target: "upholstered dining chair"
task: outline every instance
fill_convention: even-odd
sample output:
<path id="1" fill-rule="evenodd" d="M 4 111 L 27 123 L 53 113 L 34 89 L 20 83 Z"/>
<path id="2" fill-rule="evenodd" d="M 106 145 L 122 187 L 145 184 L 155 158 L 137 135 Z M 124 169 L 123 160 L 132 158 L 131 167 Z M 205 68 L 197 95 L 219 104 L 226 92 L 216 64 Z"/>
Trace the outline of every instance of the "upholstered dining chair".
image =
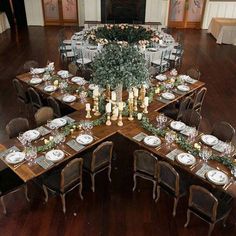
<path id="1" fill-rule="evenodd" d="M 176 211 L 179 199 L 185 195 L 186 193 L 186 185 L 183 179 L 175 169 L 168 163 L 163 161 L 159 161 L 158 166 L 158 179 L 157 192 L 157 196 L 156 200 L 157 202 L 160 196 L 160 189 L 164 190 L 166 192 L 174 198 L 173 215 L 174 216 L 176 215 Z"/>
<path id="2" fill-rule="evenodd" d="M 71 62 L 70 64 L 69 62 L 68 69 L 69 73 L 75 76 L 78 74 L 78 69 L 79 69 L 75 62 Z"/>
<path id="3" fill-rule="evenodd" d="M 61 109 L 59 104 L 54 98 L 50 96 L 50 97 L 47 98 L 47 102 L 49 107 L 51 107 L 53 110 L 54 117 L 58 117 L 57 118 L 62 116 L 62 114 Z"/>
<path id="4" fill-rule="evenodd" d="M 188 109 L 184 111 L 181 118 L 179 119 L 187 125 L 193 127 L 195 127 L 198 131 L 202 117 L 199 113 L 199 112 L 196 111 L 192 109 Z"/>
<path id="5" fill-rule="evenodd" d="M 6 131 L 9 137 L 9 138 L 13 138 L 18 136 L 20 132 L 23 132 L 29 130 L 29 123 L 27 119 L 25 118 L 17 117 L 19 118 L 15 118 L 10 121 L 6 126 Z"/>
<path id="6" fill-rule="evenodd" d="M 23 104 L 25 108 L 25 110 L 28 116 L 28 111 L 27 107 L 29 103 L 29 99 L 28 95 L 23 86 L 21 82 L 17 79 L 13 79 L 13 81 L 12 82 L 16 92 L 18 102 L 21 104 Z M 20 107 L 21 109 L 21 106 Z"/>
<path id="7" fill-rule="evenodd" d="M 22 65 L 20 67 L 17 71 L 17 74 L 22 74 L 30 71 L 31 68 L 35 68 L 39 67 L 39 63 L 37 61 L 33 60 L 29 60 L 27 61 Z"/>
<path id="8" fill-rule="evenodd" d="M 214 124 L 212 131 L 212 135 L 216 136 L 219 139 L 224 142 L 231 142 L 235 134 L 235 130 L 228 122 L 222 121 Z"/>
<path id="9" fill-rule="evenodd" d="M 137 183 L 136 178 L 139 177 L 153 182 L 153 191 L 152 195 L 154 200 L 156 196 L 156 191 L 158 172 L 158 158 L 156 157 L 151 153 L 145 150 L 135 150 L 133 154 L 134 158 L 134 167 L 133 178 L 134 182 L 133 191 L 135 191 Z"/>
<path id="10" fill-rule="evenodd" d="M 223 224 L 225 227 L 225 223 L 229 214 L 231 210 L 231 201 L 227 202 L 221 201 L 221 202 L 208 190 L 200 186 L 195 185 L 191 185 L 193 186 L 190 186 L 190 192 L 188 205 L 187 216 L 187 222 L 185 223 L 185 227 L 187 227 L 190 221 L 191 212 L 192 213 L 200 218 L 206 222 L 210 225 L 208 233 L 208 236 L 210 236 L 213 230 L 215 225 L 218 221 L 223 220 Z"/>
<path id="11" fill-rule="evenodd" d="M 50 107 L 46 107 L 46 106 L 44 107 L 40 107 L 42 108 L 38 109 L 34 116 L 35 120 L 36 126 L 39 126 L 44 124 L 48 122 L 46 121 L 53 119 L 53 117 L 54 113 L 52 108 Z"/>
<path id="12" fill-rule="evenodd" d="M 201 73 L 198 68 L 192 67 L 188 69 L 187 70 L 184 74 L 185 74 L 196 80 L 199 80 L 201 75 Z"/>
<path id="13" fill-rule="evenodd" d="M 111 162 L 113 151 L 113 142 L 109 141 L 107 141 L 102 143 L 93 151 L 92 155 L 88 155 L 83 158 L 84 159 L 83 170 L 88 173 L 90 174 L 92 186 L 91 187 L 92 191 L 95 192 L 95 175 L 103 171 L 104 170 L 108 169 L 108 178 L 111 183 Z"/>
<path id="14" fill-rule="evenodd" d="M 28 194 L 27 186 L 24 182 L 24 181 L 19 178 L 10 168 L 6 168 L 0 171 L 0 198 L 3 209 L 4 214 L 7 214 L 7 211 L 6 206 L 4 201 L 4 197 L 9 194 L 12 193 L 16 192 L 24 188 L 25 192 L 25 196 L 27 200 L 28 201 L 29 201 Z"/>
<path id="15" fill-rule="evenodd" d="M 62 203 L 63 212 L 66 213 L 66 207 L 65 198 L 66 194 L 74 189 L 79 186 L 79 192 L 81 200 L 83 200 L 82 191 L 83 186 L 82 179 L 82 173 L 83 159 L 81 158 L 76 158 L 68 163 L 61 171 L 58 171 L 52 172 L 52 174 L 44 178 L 43 183 L 43 188 L 45 195 L 45 202 L 49 201 L 48 200 L 48 189 L 53 192 L 55 192 L 60 195 Z"/>
<path id="16" fill-rule="evenodd" d="M 38 92 L 37 93 L 35 89 L 30 87 L 29 89 L 28 87 L 28 92 L 30 100 L 31 106 L 34 114 L 39 108 L 40 108 L 44 105 L 43 104 L 41 97 Z"/>
<path id="17" fill-rule="evenodd" d="M 196 93 L 194 97 L 194 99 L 192 107 L 193 109 L 199 112 L 201 112 L 202 105 L 207 91 L 207 89 L 208 88 L 204 87 L 202 88 L 198 91 Z"/>

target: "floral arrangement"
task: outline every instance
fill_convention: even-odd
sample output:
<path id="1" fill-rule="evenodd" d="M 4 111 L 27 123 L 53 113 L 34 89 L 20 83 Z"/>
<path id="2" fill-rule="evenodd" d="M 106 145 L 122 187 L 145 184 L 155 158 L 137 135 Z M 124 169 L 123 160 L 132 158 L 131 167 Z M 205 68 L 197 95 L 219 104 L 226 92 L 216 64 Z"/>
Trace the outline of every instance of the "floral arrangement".
<path id="1" fill-rule="evenodd" d="M 112 89 L 116 89 L 117 85 L 122 84 L 124 88 L 136 87 L 141 85 L 147 81 L 148 77 L 148 71 L 145 64 L 145 59 L 143 55 L 138 51 L 138 49 L 132 46 L 122 46 L 115 44 L 110 44 L 105 47 L 103 51 L 97 54 L 92 64 L 93 74 L 93 83 L 97 84 L 104 88 L 109 84 Z"/>
<path id="2" fill-rule="evenodd" d="M 110 25 L 108 24 L 103 27 L 93 28 L 86 31 L 85 31 L 84 35 L 84 39 L 89 41 L 90 44 L 97 44 L 97 42 L 101 39 L 106 39 L 108 43 L 109 42 L 113 42 L 111 43 L 122 41 L 122 42 L 126 42 L 129 44 L 136 44 L 140 42 L 144 43 L 144 41 L 146 46 L 149 42 L 158 42 L 159 38 L 155 31 L 150 28 L 145 28 L 141 26 L 136 26 L 125 24 L 114 25 Z"/>

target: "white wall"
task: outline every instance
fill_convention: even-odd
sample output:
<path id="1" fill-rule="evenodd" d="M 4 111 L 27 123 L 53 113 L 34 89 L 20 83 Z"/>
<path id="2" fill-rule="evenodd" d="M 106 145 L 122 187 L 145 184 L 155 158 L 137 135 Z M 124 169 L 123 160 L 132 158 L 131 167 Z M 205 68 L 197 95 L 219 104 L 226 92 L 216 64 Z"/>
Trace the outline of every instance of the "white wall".
<path id="1" fill-rule="evenodd" d="M 44 20 L 43 16 L 42 1 L 40 0 L 24 0 L 26 13 L 27 21 L 28 25 L 44 26 Z"/>
<path id="2" fill-rule="evenodd" d="M 85 20 L 86 21 L 101 21 L 101 0 L 85 0 L 84 3 Z"/>
<path id="3" fill-rule="evenodd" d="M 4 32 L 6 29 L 10 28 L 10 26 L 7 18 L 5 13 L 0 13 L 0 33 Z"/>
<path id="4" fill-rule="evenodd" d="M 232 18 L 236 18 L 236 2 L 219 2 L 211 1 L 207 0 L 205 11 L 204 18 L 202 26 L 203 29 L 207 29 L 209 25 L 212 18 L 215 17 L 221 17 Z"/>

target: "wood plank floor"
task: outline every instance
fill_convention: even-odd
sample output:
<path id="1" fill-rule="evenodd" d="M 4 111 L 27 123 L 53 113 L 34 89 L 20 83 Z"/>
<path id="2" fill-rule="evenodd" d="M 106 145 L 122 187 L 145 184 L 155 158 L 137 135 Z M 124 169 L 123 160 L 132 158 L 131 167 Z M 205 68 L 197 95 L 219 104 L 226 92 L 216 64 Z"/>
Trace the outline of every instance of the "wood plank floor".
<path id="1" fill-rule="evenodd" d="M 34 184 L 30 184 L 30 194 L 31 202 L 29 203 L 24 199 L 23 192 L 16 193 L 6 198 L 6 203 L 8 210 L 7 216 L 3 215 L 0 207 L 0 235 L 20 235 L 24 236 L 37 235 L 87 235 L 163 235 L 167 236 L 184 235 L 207 235 L 208 225 L 195 217 L 193 217 L 188 229 L 183 228 L 186 218 L 186 211 L 187 199 L 185 198 L 180 201 L 175 219 L 171 213 L 174 200 L 163 192 L 157 205 L 152 199 L 152 184 L 144 181 L 139 181 L 137 191 L 132 193 L 132 150 L 136 148 L 124 140 L 120 137 L 116 137 L 116 144 L 126 148 L 118 153 L 113 161 L 112 184 L 108 183 L 106 172 L 96 176 L 96 192 L 92 193 L 89 188 L 90 182 L 88 176 L 84 176 L 84 198 L 82 202 L 76 190 L 67 195 L 67 212 L 64 216 L 61 210 L 60 197 L 50 196 L 48 204 L 44 204 L 42 190 Z M 215 121 L 226 120 L 236 127 L 235 113 L 236 109 L 236 47 L 231 45 L 217 45 L 214 38 L 202 30 L 184 30 L 185 39 L 184 50 L 185 48 L 182 72 L 192 65 L 197 65 L 202 73 L 201 81 L 205 81 L 208 91 L 202 112 L 204 119 L 201 127 L 203 131 L 209 131 Z M 57 35 L 59 28 L 55 27 L 29 27 L 28 31 L 14 32 L 7 31 L 0 36 L 0 143 L 6 139 L 5 126 L 10 119 L 19 116 L 19 111 L 11 81 L 20 66 L 26 61 L 32 59 L 38 61 L 41 66 L 45 65 L 48 59 L 55 62 L 58 69 L 64 67 L 60 63 L 57 46 Z M 231 223 L 236 221 L 231 215 L 228 227 L 223 228 L 221 224 L 217 225 L 212 236 L 236 235 L 236 227 Z"/>

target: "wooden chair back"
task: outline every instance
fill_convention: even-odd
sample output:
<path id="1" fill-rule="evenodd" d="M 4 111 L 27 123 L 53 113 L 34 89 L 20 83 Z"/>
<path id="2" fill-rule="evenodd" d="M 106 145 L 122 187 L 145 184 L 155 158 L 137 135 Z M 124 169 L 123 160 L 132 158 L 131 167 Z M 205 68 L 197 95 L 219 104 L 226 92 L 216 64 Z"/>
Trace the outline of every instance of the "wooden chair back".
<path id="1" fill-rule="evenodd" d="M 18 136 L 20 132 L 24 132 L 28 130 L 29 130 L 29 123 L 27 119 L 25 118 L 17 117 L 19 118 L 15 118 L 10 121 L 6 126 L 6 131 L 9 137 L 9 138 L 13 138 Z"/>
<path id="2" fill-rule="evenodd" d="M 192 109 L 187 109 L 187 110 L 183 112 L 183 114 L 181 118 L 181 122 L 182 121 L 187 125 L 192 127 L 196 127 L 194 128 L 199 129 L 200 123 L 202 118 L 200 114 L 196 111 Z"/>
<path id="3" fill-rule="evenodd" d="M 214 124 L 212 132 L 212 135 L 216 136 L 219 139 L 224 142 L 231 142 L 235 134 L 235 130 L 228 122 L 222 121 L 215 124 Z"/>

